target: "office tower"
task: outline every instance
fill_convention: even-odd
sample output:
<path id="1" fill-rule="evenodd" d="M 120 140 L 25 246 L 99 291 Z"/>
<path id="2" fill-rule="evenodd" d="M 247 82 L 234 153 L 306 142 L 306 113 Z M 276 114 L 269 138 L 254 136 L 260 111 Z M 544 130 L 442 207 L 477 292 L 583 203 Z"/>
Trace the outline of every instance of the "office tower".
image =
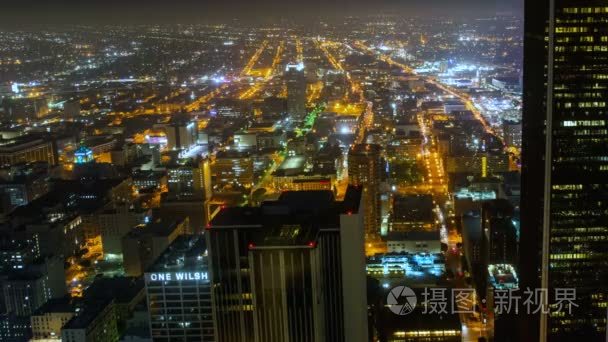
<path id="1" fill-rule="evenodd" d="M 185 233 L 189 224 L 188 217 L 183 218 L 175 218 L 174 221 L 161 221 L 139 226 L 134 228 L 122 238 L 123 267 L 126 275 L 131 276 L 140 276 L 177 237 Z"/>
<path id="2" fill-rule="evenodd" d="M 28 316 L 50 299 L 62 297 L 66 294 L 65 277 L 63 266 L 63 260 L 58 257 L 48 257 L 37 261 L 29 265 L 24 269 L 20 271 L 13 271 L 2 281 L 1 285 L 4 304 L 6 308 L 6 313 L 10 313 L 19 316 Z"/>
<path id="3" fill-rule="evenodd" d="M 104 259 L 109 260 L 118 258 L 122 260 L 122 237 L 128 233 L 133 227 L 139 224 L 143 224 L 149 217 L 146 211 L 137 212 L 133 210 L 129 210 L 128 206 L 121 206 L 114 208 L 107 207 L 100 211 L 95 213 L 92 219 L 93 223 L 98 225 L 99 229 Z"/>
<path id="4" fill-rule="evenodd" d="M 332 191 L 312 191 L 286 192 L 276 201 L 264 202 L 261 207 L 233 207 L 223 209 L 211 222 L 207 231 L 211 266 L 212 294 L 218 341 L 367 341 L 367 315 L 363 217 L 365 213 L 361 209 L 361 188 L 349 187 L 343 201 L 335 201 Z"/>
<path id="5" fill-rule="evenodd" d="M 203 159 L 196 161 L 190 161 L 184 165 L 170 166 L 168 170 L 168 184 L 169 192 L 165 194 L 161 197 L 161 205 L 158 212 L 159 217 L 167 219 L 171 219 L 175 217 L 188 217 L 190 222 L 190 229 L 186 233 L 197 234 L 203 231 L 207 222 L 205 215 L 205 205 L 206 201 L 210 200 L 213 193 L 211 181 L 211 162 L 207 159 Z"/>
<path id="6" fill-rule="evenodd" d="M 522 317 L 521 331 L 525 331 L 526 339 L 560 341 L 582 338 L 589 341 L 599 341 L 605 338 L 608 273 L 607 255 L 608 247 L 606 213 L 608 209 L 608 187 L 606 149 L 608 138 L 605 100 L 608 95 L 608 69 L 605 62 L 608 45 L 605 22 L 608 18 L 608 10 L 604 1 L 526 1 L 524 54 L 525 58 L 522 166 L 522 188 L 520 258 L 521 288 L 548 287 L 550 302 L 556 288 L 576 288 L 576 306 L 570 315 L 546 315 Z"/>
<path id="7" fill-rule="evenodd" d="M 312 341 L 320 341 L 324 335 L 323 310 L 319 300 L 321 296 L 321 278 L 317 277 L 320 248 L 316 248 L 316 230 L 311 227 L 302 227 L 298 225 L 286 225 L 277 229 L 269 229 L 256 236 L 256 241 L 250 243 L 249 248 L 252 291 L 252 300 L 254 309 L 254 330 L 258 338 L 263 341 L 272 340 L 273 337 L 283 341 L 301 338 Z"/>
<path id="8" fill-rule="evenodd" d="M 198 138 L 197 127 L 196 123 L 194 122 L 183 119 L 175 119 L 170 123 L 166 126 L 167 146 L 168 149 L 173 150 L 189 149 L 191 146 L 195 145 Z"/>
<path id="9" fill-rule="evenodd" d="M 207 252 L 203 235 L 183 235 L 174 240 L 154 263 L 145 273 L 146 292 L 150 317 L 150 328 L 152 339 L 156 341 L 215 341 L 213 317 L 211 305 L 211 291 L 207 265 Z"/>
<path id="10" fill-rule="evenodd" d="M 240 152 L 232 150 L 227 151 L 220 151 L 216 154 L 216 158 L 211 167 L 211 171 L 215 178 L 214 185 L 220 186 L 229 185 L 234 185 L 241 186 L 248 188 L 252 186 L 254 181 L 253 166 L 253 160 L 251 156 L 248 152 Z"/>
<path id="11" fill-rule="evenodd" d="M 373 144 L 357 144 L 350 149 L 348 155 L 348 170 L 349 184 L 360 186 L 363 188 L 363 196 L 365 236 L 366 241 L 374 241 L 379 239 L 379 230 L 381 219 L 380 184 L 382 168 L 381 161 L 381 146 Z"/>
<path id="12" fill-rule="evenodd" d="M 167 166 L 167 182 L 169 192 L 177 196 L 186 196 L 199 195 L 204 198 L 210 198 L 212 190 L 211 179 L 210 161 L 207 159 L 201 159 L 199 160 L 189 160 L 186 163 Z"/>
<path id="13" fill-rule="evenodd" d="M 8 172 L 0 174 L 0 192 L 6 196 L 4 205 L 8 206 L 10 210 L 18 206 L 25 205 L 49 192 L 50 187 L 49 182 L 49 165 L 45 162 L 35 162 L 33 163 L 22 164 L 9 168 Z"/>
<path id="14" fill-rule="evenodd" d="M 287 86 L 287 109 L 290 116 L 295 119 L 303 119 L 306 115 L 306 80 L 304 72 L 304 66 L 302 62 L 298 64 L 289 64 L 286 66 L 285 75 Z"/>
<path id="15" fill-rule="evenodd" d="M 492 264 L 514 264 L 516 260 L 518 246 L 517 245 L 517 232 L 514 223 L 514 209 L 510 203 L 504 199 L 485 201 L 482 205 L 481 216 L 481 224 L 483 251 L 486 255 L 487 263 Z"/>
<path id="16" fill-rule="evenodd" d="M 504 141 L 507 146 L 514 146 L 521 149 L 522 139 L 522 126 L 521 122 L 516 121 L 504 120 L 502 125 Z"/>

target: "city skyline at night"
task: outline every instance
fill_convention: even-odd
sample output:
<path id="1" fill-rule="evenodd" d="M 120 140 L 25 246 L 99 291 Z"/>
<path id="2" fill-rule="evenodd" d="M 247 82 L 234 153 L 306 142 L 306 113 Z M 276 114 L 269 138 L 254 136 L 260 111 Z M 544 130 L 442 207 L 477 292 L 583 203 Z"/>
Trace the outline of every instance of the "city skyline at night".
<path id="1" fill-rule="evenodd" d="M 177 1 L 27 1 L 3 6 L 0 21 L 0 341 L 84 341 L 361 342 L 444 341 L 603 341 L 608 335 L 606 277 L 608 139 L 605 94 L 608 10 L 597 0 L 548 1 L 404 0 L 312 2 L 227 0 L 223 2 Z"/>

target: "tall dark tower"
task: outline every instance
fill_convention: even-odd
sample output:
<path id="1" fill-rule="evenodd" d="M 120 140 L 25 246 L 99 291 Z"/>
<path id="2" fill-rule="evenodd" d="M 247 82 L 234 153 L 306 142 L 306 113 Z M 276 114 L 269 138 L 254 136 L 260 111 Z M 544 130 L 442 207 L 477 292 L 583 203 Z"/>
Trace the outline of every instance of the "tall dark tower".
<path id="1" fill-rule="evenodd" d="M 522 186 L 520 258 L 521 288 L 548 288 L 549 301 L 555 304 L 555 288 L 576 288 L 576 306 L 571 314 L 530 316 L 522 315 L 522 329 L 526 341 L 569 341 L 575 339 L 590 341 L 604 341 L 606 334 L 606 304 L 608 300 L 608 45 L 608 8 L 605 1 L 593 0 L 547 0 L 543 1 L 526 1 L 525 13 L 523 146 L 522 151 Z"/>
<path id="2" fill-rule="evenodd" d="M 382 170 L 381 159 L 381 149 L 380 145 L 372 144 L 357 144 L 352 146 L 348 153 L 348 170 L 349 184 L 363 187 L 363 209 L 365 212 L 365 239 L 367 244 L 371 243 L 375 243 L 379 241 L 379 231 L 381 219 L 380 183 Z"/>
<path id="3" fill-rule="evenodd" d="M 288 64 L 286 68 L 285 75 L 287 86 L 287 100 L 288 114 L 295 119 L 303 119 L 306 115 L 306 80 L 304 72 L 304 67 L 302 63 L 297 64 Z"/>

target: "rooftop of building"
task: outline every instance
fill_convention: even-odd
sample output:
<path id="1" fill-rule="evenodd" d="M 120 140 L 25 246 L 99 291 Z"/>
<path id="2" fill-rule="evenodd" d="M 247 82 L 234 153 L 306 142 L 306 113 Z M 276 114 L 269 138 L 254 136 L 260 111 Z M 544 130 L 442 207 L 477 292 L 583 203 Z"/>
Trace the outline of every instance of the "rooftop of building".
<path id="1" fill-rule="evenodd" d="M 295 169 L 299 169 L 303 168 L 306 161 L 306 158 L 303 156 L 292 156 L 294 157 L 289 157 L 285 158 L 285 159 L 278 168 L 278 170 Z"/>
<path id="2" fill-rule="evenodd" d="M 38 145 L 48 144 L 49 142 L 36 135 L 27 134 L 10 139 L 0 139 L 0 153 L 9 153 L 18 151 L 21 149 Z"/>
<path id="3" fill-rule="evenodd" d="M 273 174 L 275 176 L 279 176 L 294 175 L 298 174 L 303 173 L 306 163 L 306 157 L 302 156 L 295 156 L 291 157 L 287 157 L 280 165 Z"/>
<path id="4" fill-rule="evenodd" d="M 488 271 L 490 282 L 495 289 L 499 289 L 518 288 L 519 279 L 514 267 L 509 264 L 489 264 L 488 267 Z"/>
<path id="5" fill-rule="evenodd" d="M 205 258 L 207 254 L 207 250 L 204 237 L 203 235 L 179 235 L 148 269 L 147 272 L 155 272 L 179 269 L 200 269 L 205 266 Z"/>
<path id="6" fill-rule="evenodd" d="M 321 226 L 339 227 L 340 215 L 357 213 L 359 209 L 359 203 L 361 195 L 361 187 L 350 186 L 347 190 L 343 201 L 336 201 L 333 192 L 326 190 L 304 191 L 289 191 L 282 193 L 278 200 L 265 202 L 259 207 L 231 207 L 223 208 L 213 219 L 209 226 L 210 229 L 235 226 L 252 227 L 273 226 L 288 224 L 314 224 Z"/>
<path id="7" fill-rule="evenodd" d="M 132 178 L 134 181 L 137 180 L 154 180 L 159 179 L 166 175 L 166 171 L 148 170 L 141 170 L 132 174 Z"/>
<path id="8" fill-rule="evenodd" d="M 108 191 L 122 183 L 125 179 L 99 179 L 95 180 L 53 180 L 51 184 L 51 191 L 23 206 L 18 207 L 11 213 L 11 217 L 24 217 L 32 220 L 37 217 L 45 217 L 46 208 L 55 208 L 60 205 L 64 206 L 66 211 L 81 212 L 89 212 L 98 209 L 105 204 Z"/>
<path id="9" fill-rule="evenodd" d="M 393 220 L 397 219 L 399 220 L 420 221 L 431 222 L 435 220 L 433 209 L 434 207 L 433 199 L 432 195 L 400 195 L 393 198 L 393 212 L 392 216 Z"/>
<path id="10" fill-rule="evenodd" d="M 276 123 L 275 122 L 267 121 L 262 121 L 260 122 L 255 122 L 250 125 L 247 129 L 248 132 L 271 131 L 274 131 L 276 127 Z"/>
<path id="11" fill-rule="evenodd" d="M 393 253 L 379 254 L 368 258 L 366 264 L 366 270 L 369 275 L 376 278 L 387 279 L 398 279 L 407 280 L 412 284 L 420 282 L 437 282 L 439 278 L 445 273 L 445 256 L 440 253 L 436 254 L 430 253 L 414 253 L 402 252 L 400 253 Z"/>
<path id="12" fill-rule="evenodd" d="M 94 147 L 108 143 L 115 142 L 116 140 L 115 136 L 109 135 L 96 135 L 94 136 L 89 136 L 83 141 L 83 145 L 85 146 Z"/>
<path id="13" fill-rule="evenodd" d="M 219 159 L 227 159 L 242 158 L 246 158 L 250 157 L 250 153 L 246 151 L 230 150 L 223 150 L 216 153 L 216 160 Z"/>
<path id="14" fill-rule="evenodd" d="M 75 307 L 73 299 L 68 296 L 58 298 L 53 298 L 44 303 L 42 306 L 35 311 L 34 316 L 49 313 L 75 313 Z"/>
<path id="15" fill-rule="evenodd" d="M 431 240 L 435 240 L 440 241 L 440 232 L 438 228 L 432 231 L 416 231 L 400 232 L 394 231 L 388 233 L 384 240 L 389 241 L 408 241 Z"/>
<path id="16" fill-rule="evenodd" d="M 160 220 L 149 223 L 144 225 L 140 225 L 130 230 L 124 237 L 131 238 L 136 238 L 146 236 L 152 236 L 163 237 L 171 235 L 174 232 L 178 225 L 182 223 L 184 219 L 176 219 L 172 221 L 166 221 Z"/>
<path id="17" fill-rule="evenodd" d="M 129 303 L 143 291 L 144 285 L 143 279 L 140 277 L 100 277 L 95 279 L 93 283 L 85 290 L 84 296 L 88 299 L 114 299 L 116 304 Z"/>
<path id="18" fill-rule="evenodd" d="M 464 107 L 464 103 L 461 100 L 457 99 L 446 99 L 448 100 L 444 100 L 443 103 L 445 105 L 463 105 Z"/>
<path id="19" fill-rule="evenodd" d="M 386 338 L 386 340 L 418 340 L 432 336 L 438 340 L 451 340 L 458 339 L 462 330 L 460 319 L 458 313 L 450 313 L 449 307 L 447 313 L 437 314 L 425 314 L 422 302 L 423 295 L 422 290 L 413 289 L 418 298 L 418 304 L 413 311 L 409 313 L 405 316 L 396 314 L 390 310 L 388 306 L 381 309 L 378 319 L 378 328 L 380 336 Z M 449 289 L 447 289 L 446 294 L 448 304 L 452 300 Z M 429 306 L 428 310 L 432 309 Z"/>
<path id="20" fill-rule="evenodd" d="M 76 315 L 69 320 L 62 328 L 62 330 L 71 329 L 86 329 L 108 306 L 113 305 L 113 299 L 103 299 L 101 300 L 92 300 L 83 302 L 76 310 Z"/>
<path id="21" fill-rule="evenodd" d="M 380 154 L 381 150 L 381 146 L 376 144 L 354 144 L 349 151 L 349 155 L 355 154 L 360 155 L 376 154 Z"/>

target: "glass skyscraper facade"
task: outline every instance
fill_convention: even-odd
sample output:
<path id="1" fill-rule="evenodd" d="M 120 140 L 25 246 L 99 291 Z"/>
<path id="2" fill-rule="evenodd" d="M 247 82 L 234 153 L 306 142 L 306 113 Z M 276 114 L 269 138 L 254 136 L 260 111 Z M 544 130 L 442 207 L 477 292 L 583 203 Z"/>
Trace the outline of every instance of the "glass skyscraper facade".
<path id="1" fill-rule="evenodd" d="M 526 28 L 524 80 L 524 101 L 522 191 L 522 213 L 521 268 L 524 275 L 523 287 L 548 287 L 548 297 L 554 311 L 550 314 L 528 321 L 530 331 L 539 331 L 541 340 L 558 341 L 581 337 L 599 341 L 605 334 L 608 297 L 608 22 L 608 7 L 605 1 L 551 1 L 526 3 Z M 557 312 L 556 291 L 562 288 L 575 288 L 576 292 L 572 314 Z"/>

